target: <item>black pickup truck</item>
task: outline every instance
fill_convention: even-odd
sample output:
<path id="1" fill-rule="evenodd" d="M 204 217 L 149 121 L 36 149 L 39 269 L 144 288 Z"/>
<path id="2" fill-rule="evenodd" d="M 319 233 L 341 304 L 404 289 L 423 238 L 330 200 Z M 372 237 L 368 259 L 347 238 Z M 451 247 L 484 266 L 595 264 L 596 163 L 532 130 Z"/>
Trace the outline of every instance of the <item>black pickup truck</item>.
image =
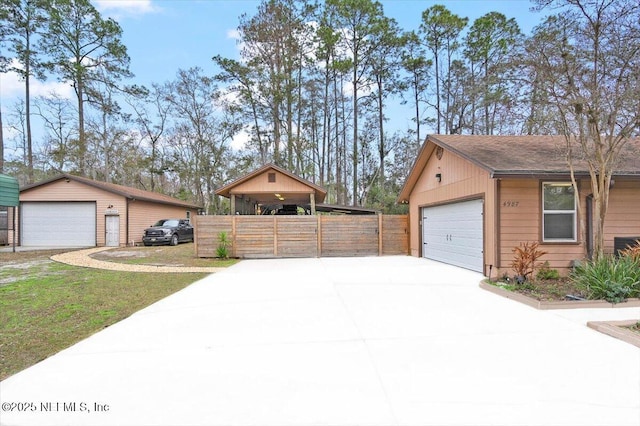
<path id="1" fill-rule="evenodd" d="M 163 219 L 158 221 L 151 227 L 144 230 L 142 241 L 145 246 L 165 244 L 176 245 L 181 242 L 193 242 L 194 238 L 193 228 L 187 220 L 179 219 Z"/>

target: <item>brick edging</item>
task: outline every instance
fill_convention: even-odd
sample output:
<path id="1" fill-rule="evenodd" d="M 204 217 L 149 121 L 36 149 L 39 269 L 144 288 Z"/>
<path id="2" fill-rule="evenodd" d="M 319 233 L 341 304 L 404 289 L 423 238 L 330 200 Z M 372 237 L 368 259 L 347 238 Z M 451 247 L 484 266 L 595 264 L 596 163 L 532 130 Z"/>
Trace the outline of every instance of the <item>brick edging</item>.
<path id="1" fill-rule="evenodd" d="M 516 292 L 510 291 L 482 281 L 478 285 L 483 289 L 506 298 L 514 300 L 540 310 L 561 309 L 574 309 L 597 308 L 611 308 L 634 307 L 640 307 L 640 299 L 630 299 L 625 302 L 618 303 L 616 304 L 602 300 L 572 301 L 540 301 Z"/>
<path id="2" fill-rule="evenodd" d="M 624 328 L 636 324 L 639 320 L 624 320 L 622 321 L 595 321 L 587 322 L 587 326 L 597 331 L 631 344 L 640 348 L 640 334 Z"/>

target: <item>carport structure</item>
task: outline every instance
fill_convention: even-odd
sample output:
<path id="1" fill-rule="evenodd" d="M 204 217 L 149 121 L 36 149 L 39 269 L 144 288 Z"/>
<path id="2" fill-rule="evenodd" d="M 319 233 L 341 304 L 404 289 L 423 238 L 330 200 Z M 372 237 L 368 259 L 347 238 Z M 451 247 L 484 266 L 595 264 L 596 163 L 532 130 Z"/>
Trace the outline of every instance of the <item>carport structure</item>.
<path id="1" fill-rule="evenodd" d="M 310 215 L 316 215 L 316 205 L 323 202 L 327 193 L 323 188 L 281 168 L 273 164 L 268 164 L 216 190 L 216 194 L 230 199 L 230 211 L 232 215 L 252 215 L 264 213 L 264 208 L 276 206 L 276 212 L 287 214 L 287 206 L 309 206 Z"/>

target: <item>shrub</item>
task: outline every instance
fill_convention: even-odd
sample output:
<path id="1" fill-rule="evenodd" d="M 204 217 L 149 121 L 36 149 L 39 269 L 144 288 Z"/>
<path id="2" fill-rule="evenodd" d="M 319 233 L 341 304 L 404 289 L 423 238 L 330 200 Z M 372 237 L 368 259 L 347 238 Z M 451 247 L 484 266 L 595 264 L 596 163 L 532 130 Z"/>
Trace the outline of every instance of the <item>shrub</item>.
<path id="1" fill-rule="evenodd" d="M 635 245 L 620 251 L 620 255 L 626 257 L 631 257 L 637 260 L 640 260 L 640 240 L 637 240 Z"/>
<path id="2" fill-rule="evenodd" d="M 522 281 L 527 280 L 530 275 L 532 275 L 535 269 L 538 265 L 536 263 L 540 257 L 548 253 L 538 249 L 540 243 L 536 242 L 531 243 L 527 242 L 525 243 L 521 243 L 519 247 L 515 247 L 512 251 L 514 252 L 514 259 L 511 266 L 516 273 L 517 277 L 521 277 Z"/>
<path id="3" fill-rule="evenodd" d="M 589 299 L 603 299 L 613 303 L 619 303 L 624 301 L 630 297 L 640 297 L 640 260 L 631 256 L 623 256 L 617 259 L 613 256 L 603 256 L 595 261 L 591 261 L 579 266 L 572 272 L 571 277 L 577 287 L 586 294 Z"/>
<path id="4" fill-rule="evenodd" d="M 217 257 L 221 259 L 226 259 L 229 257 L 228 248 L 229 243 L 226 232 L 220 232 L 218 235 L 218 239 L 219 243 L 216 252 Z"/>
<path id="5" fill-rule="evenodd" d="M 540 268 L 536 276 L 538 280 L 558 280 L 560 277 L 558 270 L 549 268 L 549 263 L 547 260 Z"/>

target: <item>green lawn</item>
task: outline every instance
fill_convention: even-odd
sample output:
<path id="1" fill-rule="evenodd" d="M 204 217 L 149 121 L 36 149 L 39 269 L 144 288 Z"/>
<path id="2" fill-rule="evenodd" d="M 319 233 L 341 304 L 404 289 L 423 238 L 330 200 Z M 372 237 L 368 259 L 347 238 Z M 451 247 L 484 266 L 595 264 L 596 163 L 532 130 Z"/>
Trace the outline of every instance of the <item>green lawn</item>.
<path id="1" fill-rule="evenodd" d="M 201 273 L 159 274 L 118 272 L 68 266 L 48 260 L 51 252 L 32 252 L 28 253 L 0 253 L 0 381 L 13 374 L 42 360 L 149 305 L 183 288 L 205 276 Z"/>
<path id="2" fill-rule="evenodd" d="M 239 261 L 236 259 L 198 258 L 195 254 L 194 243 L 187 243 L 176 246 L 163 246 L 133 247 L 119 248 L 97 253 L 91 256 L 100 260 L 120 263 L 144 265 L 182 266 L 187 267 L 224 267 L 231 266 Z"/>

